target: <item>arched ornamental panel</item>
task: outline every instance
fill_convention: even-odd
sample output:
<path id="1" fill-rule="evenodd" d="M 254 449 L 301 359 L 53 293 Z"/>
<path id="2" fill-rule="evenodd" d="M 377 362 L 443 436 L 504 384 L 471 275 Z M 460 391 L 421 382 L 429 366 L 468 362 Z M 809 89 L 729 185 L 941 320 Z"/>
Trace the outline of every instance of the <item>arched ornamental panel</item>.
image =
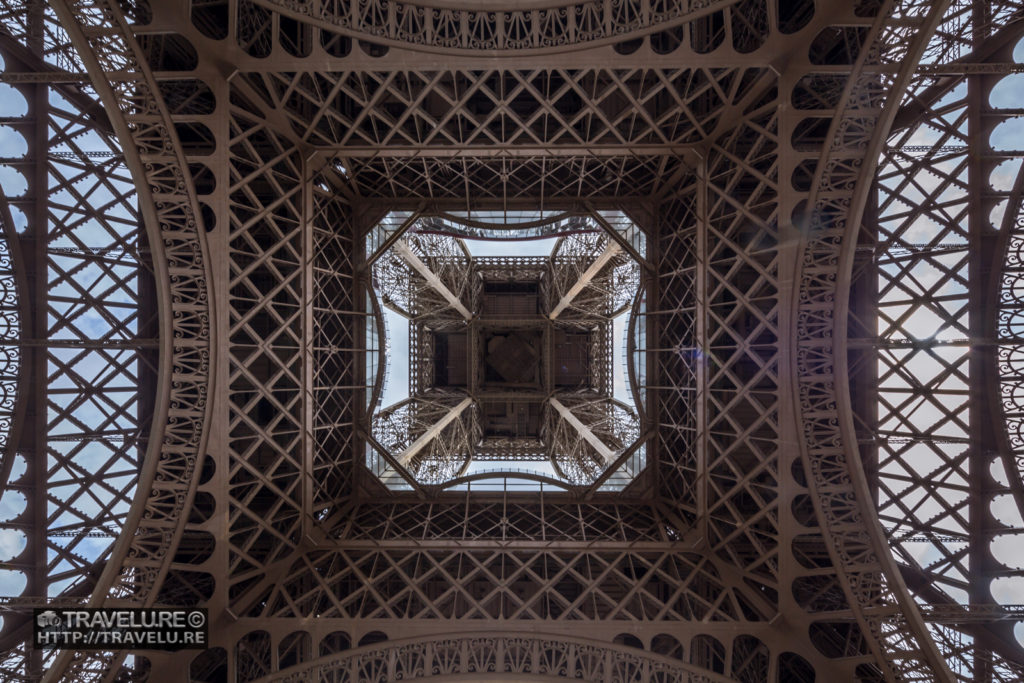
<path id="1" fill-rule="evenodd" d="M 560 680 L 599 680 L 611 683 L 647 680 L 690 683 L 734 680 L 678 658 L 653 653 L 644 649 L 565 637 L 523 634 L 520 638 L 499 634 L 478 633 L 461 635 L 455 634 L 443 640 L 390 641 L 320 658 L 256 680 L 262 683 L 277 681 L 333 679 L 382 683 L 413 678 L 455 680 L 460 676 L 473 676 L 482 681 L 493 680 L 551 681 Z M 763 678 L 767 673 L 766 661 L 755 673 Z"/>
<path id="2" fill-rule="evenodd" d="M 352 7 L 320 2 L 311 18 L 269 2 L 138 6 L 67 0 L 47 16 L 54 54 L 79 54 L 134 178 L 140 215 L 151 239 L 162 328 L 151 445 L 137 479 L 138 493 L 89 603 L 199 604 L 209 608 L 214 642 L 189 667 L 193 680 L 247 680 L 353 667 L 311 659 L 360 642 L 358 680 L 389 680 L 400 643 L 409 666 L 464 635 L 468 619 L 496 634 L 474 653 L 540 667 L 580 645 L 544 648 L 521 633 L 542 623 L 554 643 L 568 643 L 583 629 L 599 647 L 604 679 L 643 680 L 647 673 L 761 680 L 945 680 L 968 660 L 951 640 L 939 646 L 914 599 L 878 525 L 870 484 L 859 455 L 848 374 L 848 293 L 861 220 L 877 156 L 931 35 L 962 35 L 965 24 L 936 3 L 741 2 L 692 7 L 686 2 L 577 4 L 483 15 L 450 7 L 368 5 L 357 23 L 334 25 L 324 12 Z M 646 295 L 627 334 L 633 395 L 645 419 L 646 466 L 615 492 L 590 485 L 557 492 L 537 477 L 531 491 L 430 488 L 411 478 L 408 491 L 388 490 L 365 467 L 384 347 L 367 256 L 397 239 L 412 216 L 516 210 L 627 217 L 647 235 Z M 94 652 L 54 656 L 51 677 L 97 681 L 120 669 L 156 680 L 170 672 L 168 655 Z M 530 59 L 561 20 L 600 22 L 608 34 L 576 35 L 564 68 Z M 611 449 L 600 419 L 559 401 L 590 434 L 588 457 Z M 452 309 L 473 291 L 444 276 L 430 290 Z M 429 256 L 412 247 L 405 261 L 428 282 Z M 629 649 L 656 641 L 687 664 Z M 493 31 L 505 48 L 484 56 L 479 31 Z M 420 32 L 435 42 L 454 29 L 459 36 L 439 47 L 405 38 Z M 571 309 L 569 281 L 550 288 Z M 467 642 L 449 658 L 468 671 Z M 446 50 L 444 65 L 423 56 Z M 623 249 L 638 234 L 621 229 Z"/>
<path id="3" fill-rule="evenodd" d="M 1023 661 L 1018 622 L 1022 565 L 1011 551 L 1022 526 L 1021 470 L 1013 443 L 1016 385 L 1014 220 L 1020 202 L 1019 153 L 1005 135 L 1017 111 L 1007 86 L 1021 68 L 1014 52 L 1022 34 L 1018 8 L 1013 2 L 954 5 L 930 43 L 895 115 L 890 137 L 881 150 L 876 177 L 857 240 L 847 246 L 853 270 L 846 342 L 855 433 L 882 524 L 902 575 L 921 607 L 937 642 L 950 653 L 950 668 L 964 680 L 1015 680 Z"/>
<path id="4" fill-rule="evenodd" d="M 29 649 L 32 606 L 85 604 L 97 589 L 106 564 L 129 541 L 121 535 L 138 518 L 131 508 L 139 481 L 148 482 L 144 455 L 152 446 L 151 423 L 168 409 L 157 397 L 159 367 L 168 367 L 170 344 L 160 345 L 158 300 L 166 298 L 167 269 L 162 249 L 144 230 L 131 165 L 88 77 L 83 63 L 54 14 L 42 5 L 16 2 L 3 8 L 5 32 L 0 42 L 3 65 L 2 196 L 0 210 L 4 232 L 4 449 L 0 465 L 4 543 L 2 651 L 4 676 L 37 677 L 55 662 L 55 653 Z"/>

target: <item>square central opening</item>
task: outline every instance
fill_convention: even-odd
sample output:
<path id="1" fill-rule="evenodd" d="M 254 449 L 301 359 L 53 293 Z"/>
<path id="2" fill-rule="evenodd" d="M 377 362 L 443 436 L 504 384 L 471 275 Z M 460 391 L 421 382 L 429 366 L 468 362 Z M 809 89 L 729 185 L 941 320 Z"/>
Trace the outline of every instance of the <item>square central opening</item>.
<path id="1" fill-rule="evenodd" d="M 598 486 L 605 490 L 625 487 L 643 468 L 646 456 L 642 440 L 643 393 L 627 380 L 643 376 L 643 354 L 633 342 L 644 339 L 645 303 L 641 274 L 645 248 L 643 233 L 620 213 L 614 216 L 533 214 L 532 221 L 496 223 L 450 215 L 419 217 L 397 213 L 388 215 L 367 237 L 367 260 L 372 266 L 372 290 L 378 334 L 386 339 L 376 365 L 380 379 L 369 405 L 367 465 L 389 488 L 502 486 L 531 490 L 547 484 L 569 489 Z"/>

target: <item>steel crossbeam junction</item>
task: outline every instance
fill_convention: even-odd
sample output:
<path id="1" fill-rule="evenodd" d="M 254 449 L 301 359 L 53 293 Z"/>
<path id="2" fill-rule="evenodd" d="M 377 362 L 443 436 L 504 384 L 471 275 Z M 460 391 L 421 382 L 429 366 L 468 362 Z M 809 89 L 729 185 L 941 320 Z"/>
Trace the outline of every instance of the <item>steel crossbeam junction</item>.
<path id="1" fill-rule="evenodd" d="M 15 681 L 227 682 L 456 680 L 721 681 L 1024 681 L 1024 554 L 1024 144 L 1024 4 L 1019 0 L 407 0 L 48 0 L 0 0 L 0 679 Z M 33 647 L 33 608 L 196 606 L 207 610 L 211 643 L 205 650 L 58 650 Z"/>

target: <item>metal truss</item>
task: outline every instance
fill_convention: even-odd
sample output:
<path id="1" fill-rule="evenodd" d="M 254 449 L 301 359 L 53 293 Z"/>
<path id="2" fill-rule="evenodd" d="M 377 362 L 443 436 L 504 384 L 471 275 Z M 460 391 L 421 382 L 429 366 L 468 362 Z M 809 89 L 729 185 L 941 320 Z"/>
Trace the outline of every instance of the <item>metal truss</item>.
<path id="1" fill-rule="evenodd" d="M 638 450 L 639 420 L 628 407 L 612 399 L 612 367 L 611 319 L 625 311 L 637 296 L 640 265 L 630 257 L 637 249 L 627 237 L 631 223 L 620 230 L 604 220 L 608 233 L 591 217 L 582 217 L 563 228 L 570 232 L 557 241 L 550 257 L 475 257 L 452 231 L 447 220 L 421 212 L 386 217 L 369 231 L 374 289 L 388 307 L 409 319 L 409 399 L 371 414 L 372 448 L 367 461 L 370 470 L 391 489 L 451 487 L 500 475 L 562 486 L 592 485 L 607 468 L 630 481 L 640 469 L 635 462 L 623 469 L 618 461 L 627 450 Z M 481 335 L 489 331 L 520 331 L 526 329 L 539 333 L 541 360 L 537 390 L 526 388 L 489 389 L 482 378 Z M 569 408 L 554 397 L 555 333 L 567 333 L 587 340 L 583 345 L 587 392 L 569 396 Z M 495 437 L 482 428 L 485 401 L 523 406 L 527 401 L 543 407 L 545 427 L 531 437 Z M 438 385 L 438 336 L 451 333 L 465 335 L 467 377 L 463 393 Z M 542 310 L 512 315 L 489 309 L 487 287 L 516 282 L 537 285 Z M 492 461 L 550 460 L 558 478 L 510 467 L 466 474 L 477 453 Z M 497 225 L 475 221 L 476 229 L 499 233 Z M 543 219 L 532 227 L 544 229 Z M 573 409 L 585 416 L 582 422 Z"/>
<path id="2" fill-rule="evenodd" d="M 394 464 L 386 463 L 392 467 L 407 469 L 417 481 L 427 484 L 441 483 L 462 474 L 472 458 L 480 438 L 480 429 L 472 399 L 455 394 L 432 391 L 406 400 L 374 416 L 373 435 L 380 447 L 379 455 L 394 454 Z M 396 475 L 387 467 L 374 467 L 369 468 L 386 483 Z"/>
<path id="3" fill-rule="evenodd" d="M 441 157 L 475 157 L 476 148 L 495 149 L 525 148 L 544 149 L 551 145 L 575 147 L 623 147 L 655 154 L 666 151 L 680 152 L 712 132 L 731 102 L 739 97 L 734 74 L 682 69 L 661 73 L 639 68 L 621 72 L 602 69 L 551 71 L 534 70 L 474 72 L 443 70 L 421 73 L 374 72 L 303 75 L 249 73 L 238 76 L 271 107 L 286 109 L 292 127 L 301 140 L 319 148 L 336 151 L 337 158 L 353 175 L 358 171 L 348 163 L 366 158 L 406 158 L 410 151 L 437 151 Z M 646 100 L 668 98 L 686 107 L 658 117 L 638 114 Z M 374 107 L 385 103 L 392 104 L 393 113 Z"/>
<path id="4" fill-rule="evenodd" d="M 31 2 L 1 5 L 16 37 L 2 55 L 30 106 L 28 230 L 19 238 L 13 213 L 3 212 L 17 303 L 5 302 L 20 384 L 46 376 L 47 392 L 17 394 L 3 457 L 6 490 L 24 490 L 31 513 L 2 524 L 26 530 L 27 599 L 139 605 L 204 605 L 210 610 L 214 647 L 190 658 L 190 680 L 394 680 L 417 676 L 511 674 L 601 680 L 1015 680 L 1022 654 L 989 582 L 1020 573 L 994 557 L 991 544 L 1024 524 L 993 517 L 991 503 L 1022 501 L 1016 430 L 1019 185 L 991 192 L 983 184 L 997 158 L 980 131 L 1001 116 L 984 99 L 1008 68 L 1019 6 L 1009 2 L 585 2 L 481 12 L 452 5 L 250 2 L 121 4 L 98 0 L 57 0 L 53 12 Z M 423 484 L 454 475 L 475 452 L 477 418 L 463 395 L 417 396 L 372 422 L 382 369 L 375 284 L 413 317 L 422 298 L 463 323 L 453 299 L 472 311 L 473 291 L 453 235 L 401 234 L 419 215 L 523 209 L 604 216 L 612 231 L 565 237 L 577 273 L 545 291 L 567 322 L 632 306 L 630 374 L 648 430 L 640 434 L 624 408 L 556 395 L 574 419 L 551 422 L 586 487 L 454 491 Z M 9 675 L 71 680 L 166 679 L 181 670 L 179 654 L 65 653 L 45 659 L 25 647 L 26 627 L 4 618 Z M 110 452 L 100 472 L 73 470 L 78 444 L 62 435 L 95 437 Z M 640 476 L 610 493 L 591 479 L 613 457 Z M 87 563 L 77 553 L 98 526 L 121 536 Z M 430 283 L 410 260 L 383 261 L 400 238 L 438 282 Z M 78 215 L 104 227 L 102 245 L 75 236 Z M 92 354 L 117 372 L 90 376 L 69 361 Z M 646 240 L 646 263 L 620 274 L 618 260 Z M 81 324 L 84 300 L 111 328 L 99 336 Z M 31 455 L 45 446 L 64 470 L 44 471 Z M 400 477 L 408 490 L 385 491 L 373 469 Z M 111 488 L 93 514 L 73 501 Z M 990 209 L 1006 198 L 1001 230 L 986 225 Z M 85 419 L 70 393 L 103 407 Z M 434 263 L 419 239 L 447 244 Z M 606 302 L 632 281 L 643 293 Z M 583 278 L 605 247 L 618 253 Z M 21 480 L 10 479 L 19 452 L 28 464 Z M 922 310 L 934 321 L 925 336 L 914 316 Z M 46 104 L 55 91 L 71 105 Z"/>
<path id="5" fill-rule="evenodd" d="M 391 306 L 407 317 L 414 318 L 433 317 L 449 309 L 446 315 L 457 315 L 467 320 L 472 317 L 470 310 L 474 305 L 474 282 L 470 277 L 469 256 L 461 240 L 431 233 L 415 234 L 406 233 L 405 237 L 397 240 L 390 250 L 374 262 L 373 268 L 375 288 L 387 306 Z"/>
<path id="6" fill-rule="evenodd" d="M 549 316 L 553 321 L 565 311 L 572 310 L 577 318 L 613 317 L 631 303 L 639 286 L 639 263 L 631 258 L 610 235 L 599 233 L 579 233 L 562 238 L 555 246 L 552 257 L 557 267 L 553 272 L 551 280 Z"/>
<path id="7" fill-rule="evenodd" d="M 882 522 L 908 585 L 930 612 L 966 603 L 986 606 L 990 618 L 966 619 L 944 629 L 943 641 L 961 643 L 949 657 L 953 671 L 964 680 L 1011 680 L 1019 676 L 1021 657 L 1011 623 L 1000 619 L 998 579 L 1019 573 L 1006 564 L 1005 548 L 1023 524 L 1020 471 L 1007 440 L 1004 412 L 1012 427 L 1013 326 L 1005 312 L 1014 296 L 993 297 L 1003 281 L 1004 293 L 1012 289 L 1009 263 L 1019 180 L 997 181 L 993 170 L 1009 156 L 993 150 L 987 136 L 1010 115 L 991 106 L 988 96 L 1001 77 L 998 71 L 965 68 L 959 75 L 941 66 L 945 64 L 982 64 L 1005 59 L 1022 33 L 1010 19 L 1019 8 L 1007 3 L 954 3 L 921 60 L 928 63 L 912 78 L 889 140 L 881 153 L 875 188 L 855 256 L 849 337 L 871 341 L 851 352 L 851 363 L 863 377 L 851 386 L 863 451 Z M 993 503 L 1002 496 L 1013 512 L 996 517 Z M 1000 202 L 1009 200 L 1009 208 L 997 213 Z"/>
<path id="8" fill-rule="evenodd" d="M 673 28 L 719 11 L 731 18 L 738 9 L 740 30 L 736 32 L 737 40 L 757 40 L 760 26 L 766 23 L 766 12 L 750 7 L 733 8 L 737 3 L 728 1 L 679 3 L 662 0 L 649 3 L 633 1 L 612 7 L 593 1 L 574 3 L 561 7 L 535 10 L 505 9 L 497 12 L 455 8 L 440 9 L 427 5 L 401 5 L 384 0 L 355 10 L 341 2 L 322 3 L 313 14 L 291 3 L 269 1 L 264 4 L 275 9 L 297 11 L 303 20 L 311 18 L 343 33 L 358 36 L 373 36 L 386 42 L 435 48 L 442 51 L 467 50 L 526 50 L 563 51 L 588 43 L 617 42 L 654 31 Z M 753 46 L 738 42 L 737 49 L 747 52 Z M 754 9 L 752 14 L 742 15 L 744 9 Z"/>
<path id="9" fill-rule="evenodd" d="M 4 559 L 5 590 L 19 592 L 37 605 L 63 594 L 79 605 L 101 589 L 103 569 L 122 530 L 134 522 L 129 511 L 143 467 L 155 405 L 157 306 L 154 273 L 166 273 L 164 264 L 154 265 L 149 238 L 140 228 L 139 201 L 121 147 L 92 87 L 45 77 L 60 70 L 84 71 L 57 19 L 41 6 L 4 7 L 4 25 L 8 31 L 0 42 L 6 73 L 44 73 L 44 77 L 19 83 L 7 97 L 16 110 L 19 98 L 25 111 L 3 119 L 27 143 L 24 155 L 3 160 L 25 180 L 24 193 L 7 184 L 0 205 L 4 234 L 3 288 L 4 430 L 0 477 L 7 500 L 16 502 L 0 525 L 16 550 Z M 0 637 L 3 643 L 2 675 L 13 680 L 38 677 L 53 660 L 53 654 L 26 648 L 23 642 L 31 633 L 30 611 L 8 611 Z"/>
<path id="10" fill-rule="evenodd" d="M 354 680 L 381 683 L 411 678 L 427 678 L 501 671 L 520 675 L 605 681 L 612 683 L 639 680 L 702 682 L 735 680 L 679 661 L 683 646 L 674 636 L 662 635 L 653 654 L 643 653 L 624 643 L 613 648 L 583 639 L 553 636 L 516 638 L 503 634 L 476 633 L 452 638 L 441 644 L 425 641 L 386 646 L 377 645 L 307 661 L 292 674 L 314 679 Z M 763 645 L 754 649 L 755 661 L 737 658 L 729 670 L 732 674 L 744 674 L 751 668 L 756 673 L 763 664 Z M 281 675 L 272 674 L 256 680 L 267 682 L 285 680 Z M 270 672 L 269 663 L 263 669 Z"/>
<path id="11" fill-rule="evenodd" d="M 601 472 L 615 465 L 620 455 L 641 436 L 639 422 L 636 415 L 628 406 L 594 392 L 560 393 L 550 398 L 546 410 L 546 439 L 552 464 L 567 480 L 577 483 L 592 483 Z"/>

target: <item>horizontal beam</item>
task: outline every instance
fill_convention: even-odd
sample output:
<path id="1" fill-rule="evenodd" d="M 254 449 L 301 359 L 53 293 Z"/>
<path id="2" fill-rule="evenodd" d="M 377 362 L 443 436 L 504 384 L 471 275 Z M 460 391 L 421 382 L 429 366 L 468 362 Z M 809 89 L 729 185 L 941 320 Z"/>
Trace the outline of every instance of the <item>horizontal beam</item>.
<path id="1" fill-rule="evenodd" d="M 160 340 L 152 338 L 142 338 L 130 340 L 100 340 L 78 339 L 49 339 L 0 339 L 0 347 L 80 348 L 85 349 L 120 349 L 157 348 Z"/>
<path id="2" fill-rule="evenodd" d="M 88 602 L 88 596 L 75 597 L 63 596 L 50 597 L 46 596 L 24 596 L 0 597 L 0 611 L 28 611 L 34 608 L 55 607 L 73 608 L 86 606 Z"/>
<path id="3" fill-rule="evenodd" d="M 9 71 L 0 73 L 0 83 L 23 84 L 43 83 L 48 84 L 65 84 L 90 83 L 90 77 L 84 73 L 68 72 L 59 70 L 49 71 L 42 71 L 14 72 Z M 106 74 L 110 81 L 137 81 L 141 78 L 137 72 L 110 72 Z"/>
<path id="4" fill-rule="evenodd" d="M 679 27 L 735 5 L 739 0 L 697 0 L 687 3 L 676 3 L 672 13 L 665 13 L 647 2 L 624 3 L 625 10 L 616 3 L 599 3 L 593 7 L 586 3 L 560 3 L 549 0 L 521 0 L 504 6 L 488 7 L 488 3 L 470 3 L 446 0 L 401 3 L 380 14 L 365 12 L 359 5 L 350 3 L 324 4 L 316 10 L 304 12 L 285 0 L 256 0 L 256 4 L 320 28 L 358 39 L 371 35 L 374 41 L 399 48 L 416 50 L 416 54 L 449 56 L 485 54 L 493 58 L 522 54 L 551 59 L 554 54 L 568 53 L 645 37 L 650 34 Z M 454 34 L 439 31 L 432 21 L 420 26 L 416 14 L 449 11 L 453 23 L 462 28 Z M 591 23 L 579 20 L 562 23 L 557 18 L 568 13 L 570 19 L 581 13 L 584 7 L 594 11 Z M 506 24 L 521 27 L 520 33 L 502 29 Z"/>
<path id="5" fill-rule="evenodd" d="M 346 146 L 326 146 L 319 149 L 339 159 L 395 159 L 406 161 L 417 158 L 431 159 L 486 158 L 552 158 L 637 157 L 681 157 L 695 154 L 698 149 L 697 144 L 623 144 L 597 145 L 544 145 L 498 144 L 482 146 L 468 145 L 450 146 L 428 145 Z"/>
<path id="6" fill-rule="evenodd" d="M 919 64 L 915 70 L 917 74 L 940 75 L 967 75 L 972 74 L 995 75 L 1018 73 L 1024 73 L 1024 64 L 1005 62 L 975 63 L 965 63 L 961 62 L 949 64 Z"/>
<path id="7" fill-rule="evenodd" d="M 470 548 L 493 551 L 516 552 L 528 552 L 540 550 L 586 552 L 595 550 L 595 540 L 566 540 L 564 534 L 553 532 L 559 539 L 545 538 L 516 538 L 514 550 L 510 549 L 509 540 L 492 539 L 459 538 L 458 545 L 459 549 Z M 320 543 L 315 550 L 332 550 L 343 544 L 344 549 L 376 550 L 382 549 L 411 551 L 426 550 L 436 550 L 451 551 L 453 542 L 449 539 L 396 538 L 379 540 L 346 539 L 342 542 L 335 540 Z M 653 541 L 627 540 L 602 538 L 599 542 L 601 551 L 636 552 L 678 552 L 682 548 L 689 550 L 694 549 L 678 539 L 669 539 Z M 533 492 L 533 496 L 539 497 L 539 492 Z M 499 491 L 498 496 L 504 495 Z"/>
<path id="8" fill-rule="evenodd" d="M 908 349 L 944 347 L 1010 346 L 1014 346 L 1024 344 L 1024 338 L 1004 338 L 982 337 L 939 339 L 883 338 L 872 338 L 849 338 L 846 345 L 850 348 L 885 348 Z"/>
<path id="9" fill-rule="evenodd" d="M 554 486 L 562 490 L 569 490 L 578 489 L 579 487 L 568 482 L 535 471 L 523 470 L 512 468 L 497 468 L 489 470 L 484 470 L 456 477 L 440 484 L 428 488 L 439 490 L 449 489 L 464 484 L 471 484 L 472 482 L 498 479 L 509 480 L 524 480 Z"/>
<path id="10" fill-rule="evenodd" d="M 925 622 L 950 624 L 967 623 L 986 623 L 994 621 L 1024 621 L 1024 605 L 1016 604 L 1011 605 L 993 604 L 934 605 L 920 605 Z"/>
<path id="11" fill-rule="evenodd" d="M 84 73 L 77 73 L 58 71 L 16 72 L 8 72 L 0 73 L 0 83 L 88 83 L 90 79 L 88 75 Z"/>

